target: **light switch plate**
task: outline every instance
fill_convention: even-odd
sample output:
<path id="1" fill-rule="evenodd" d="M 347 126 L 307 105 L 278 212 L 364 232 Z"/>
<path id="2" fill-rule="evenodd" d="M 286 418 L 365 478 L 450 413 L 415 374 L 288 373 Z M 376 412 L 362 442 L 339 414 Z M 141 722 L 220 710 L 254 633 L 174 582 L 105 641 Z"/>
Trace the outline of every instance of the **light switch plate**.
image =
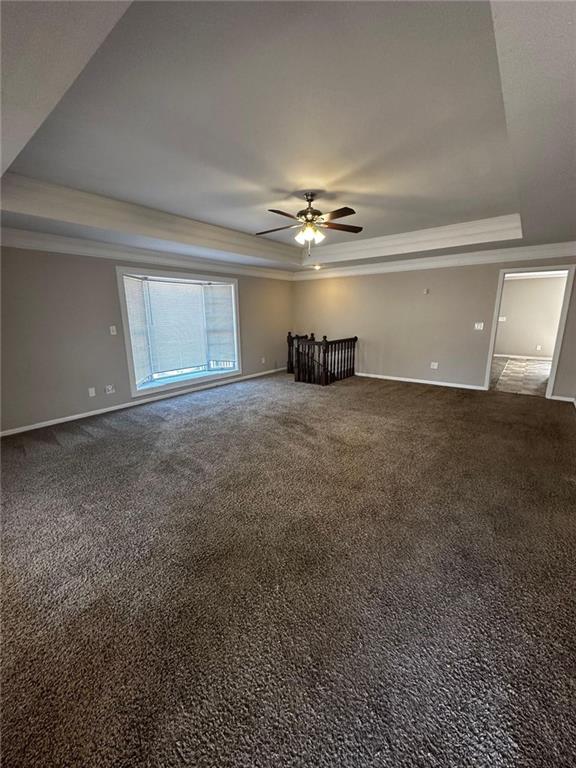
<path id="1" fill-rule="evenodd" d="M 439 365 L 440 364 L 436 361 L 431 361 L 430 366 L 431 369 L 436 370 L 438 369 Z"/>
<path id="2" fill-rule="evenodd" d="M 480 321 L 481 322 L 475 322 L 475 327 L 474 325 L 475 330 L 483 330 L 484 328 L 484 322 Z"/>
<path id="3" fill-rule="evenodd" d="M 117 335 L 117 329 L 115 325 L 109 325 L 110 335 L 114 335 L 113 336 Z"/>
<path id="4" fill-rule="evenodd" d="M 507 318 L 506 316 L 499 316 L 498 320 L 500 321 L 498 322 L 506 322 Z"/>
<path id="5" fill-rule="evenodd" d="M 94 397 L 96 396 L 96 392 L 94 387 L 89 387 L 88 390 L 88 396 L 90 397 Z"/>

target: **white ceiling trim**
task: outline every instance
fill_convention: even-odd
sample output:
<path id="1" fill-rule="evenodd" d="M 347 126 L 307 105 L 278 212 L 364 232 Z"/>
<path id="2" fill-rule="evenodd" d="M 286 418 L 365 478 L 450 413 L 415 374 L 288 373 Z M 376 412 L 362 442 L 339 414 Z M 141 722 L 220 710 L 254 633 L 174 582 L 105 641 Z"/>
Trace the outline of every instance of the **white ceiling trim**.
<path id="1" fill-rule="evenodd" d="M 483 243 L 503 241 L 522 238 L 522 225 L 519 213 L 512 214 L 422 230 L 331 245 L 324 245 L 312 251 L 311 255 L 304 258 L 304 265 L 310 265 L 373 258 L 380 258 L 386 256 L 457 247 Z"/>
<path id="2" fill-rule="evenodd" d="M 233 263 L 215 262 L 203 259 L 195 260 L 185 256 L 169 255 L 163 252 L 76 238 L 10 228 L 1 228 L 2 246 L 45 252 L 85 256 L 122 261 L 178 267 L 189 269 L 193 268 L 217 273 L 242 275 L 292 281 L 314 280 L 432 269 L 539 260 L 573 258 L 576 263 L 576 241 L 544 245 L 518 247 L 449 255 L 404 259 L 391 262 L 314 270 L 290 271 L 260 267 L 250 267 Z"/>
<path id="3" fill-rule="evenodd" d="M 514 272 L 505 274 L 504 280 L 509 281 L 533 279 L 560 278 L 568 276 L 568 269 L 563 270 L 544 271 L 528 272 Z"/>
<path id="4" fill-rule="evenodd" d="M 576 240 L 564 243 L 520 247 L 504 249 L 498 249 L 458 254 L 452 254 L 400 260 L 383 263 L 321 269 L 305 272 L 295 272 L 292 279 L 298 281 L 350 277 L 362 275 L 368 275 L 443 268 L 524 261 L 568 258 L 572 257 L 576 262 Z"/>
<path id="5" fill-rule="evenodd" d="M 2 246 L 51 253 L 86 256 L 120 261 L 169 266 L 219 273 L 285 280 L 292 280 L 292 272 L 260 267 L 252 267 L 236 264 L 210 261 L 205 259 L 196 260 L 183 256 L 168 255 L 162 252 L 77 238 L 67 237 L 31 231 L 8 228 L 1 228 Z"/>
<path id="6" fill-rule="evenodd" d="M 189 247 L 192 256 L 207 257 L 219 255 L 259 258 L 268 261 L 275 261 L 286 266 L 301 266 L 301 249 L 233 230 L 212 225 L 142 206 L 36 180 L 8 172 L 3 178 L 2 193 L 2 210 L 10 213 L 91 228 L 96 230 L 118 232 L 124 236 L 183 244 Z"/>

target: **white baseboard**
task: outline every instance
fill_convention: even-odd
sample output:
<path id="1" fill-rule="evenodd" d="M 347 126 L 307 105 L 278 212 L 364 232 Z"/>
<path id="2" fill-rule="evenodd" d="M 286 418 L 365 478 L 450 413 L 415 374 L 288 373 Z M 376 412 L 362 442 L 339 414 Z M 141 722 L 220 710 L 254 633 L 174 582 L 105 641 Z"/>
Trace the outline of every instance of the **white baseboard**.
<path id="1" fill-rule="evenodd" d="M 475 385 L 451 382 L 447 382 L 435 380 L 429 380 L 374 374 L 360 372 L 356 372 L 356 376 L 411 383 L 442 386 L 452 388 L 467 389 L 487 391 L 487 388 L 481 385 Z"/>
<path id="2" fill-rule="evenodd" d="M 72 421 L 145 404 L 164 399 L 171 398 L 190 393 L 225 385 L 230 385 L 239 382 L 254 378 L 268 375 L 286 370 L 286 366 L 257 373 L 245 375 L 234 379 L 229 379 L 211 382 L 197 386 L 144 398 L 140 398 L 134 401 L 120 404 L 87 412 L 81 413 L 11 429 L 0 432 L 1 437 L 7 436 Z"/>
<path id="3" fill-rule="evenodd" d="M 540 356 L 518 355 L 494 353 L 493 357 L 498 357 L 514 359 L 540 360 L 545 361 L 552 361 L 552 357 L 548 356 Z"/>
<path id="4" fill-rule="evenodd" d="M 576 399 L 571 397 L 565 396 L 553 395 L 551 395 L 546 398 L 547 399 L 573 403 L 576 407 Z"/>

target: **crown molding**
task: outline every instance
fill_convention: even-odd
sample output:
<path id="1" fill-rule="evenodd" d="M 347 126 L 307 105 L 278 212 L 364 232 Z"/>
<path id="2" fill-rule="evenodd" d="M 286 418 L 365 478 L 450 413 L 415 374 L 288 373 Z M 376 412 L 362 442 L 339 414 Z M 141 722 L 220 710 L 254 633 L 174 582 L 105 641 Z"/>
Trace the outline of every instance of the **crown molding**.
<path id="1" fill-rule="evenodd" d="M 476 244 L 519 239 L 523 237 L 520 214 L 514 213 L 508 215 L 397 234 L 337 244 L 323 245 L 314 249 L 313 254 L 304 257 L 303 265 L 326 264 L 341 261 L 361 260 L 404 254 L 466 246 Z"/>
<path id="2" fill-rule="evenodd" d="M 85 256 L 134 263 L 156 265 L 202 270 L 219 274 L 240 275 L 290 281 L 316 280 L 434 269 L 540 260 L 573 258 L 576 263 L 576 241 L 544 245 L 527 246 L 407 259 L 378 263 L 312 270 L 291 271 L 180 256 L 163 252 L 84 239 L 67 237 L 33 231 L 8 228 L 1 228 L 2 246 L 53 253 Z"/>
<path id="3" fill-rule="evenodd" d="M 379 263 L 322 269 L 318 271 L 297 272 L 293 273 L 292 280 L 299 281 L 349 277 L 411 271 L 456 267 L 538 260 L 573 258 L 576 262 L 576 240 L 562 243 L 505 248 L 458 254 L 451 254 L 399 260 Z"/>
<path id="4" fill-rule="evenodd" d="M 300 248 L 226 228 L 208 224 L 143 206 L 41 181 L 7 172 L 2 179 L 2 210 L 8 213 L 87 228 L 93 231 L 120 233 L 125 239 L 133 238 L 138 243 L 148 239 L 152 248 L 158 249 L 158 241 L 166 243 L 166 251 L 171 252 L 170 244 L 174 243 L 189 250 L 189 255 L 207 259 L 219 257 L 261 259 L 267 262 L 276 262 L 280 265 L 300 267 L 302 257 Z"/>
<path id="5" fill-rule="evenodd" d="M 67 237 L 33 231 L 8 228 L 2 228 L 1 232 L 2 246 L 51 253 L 86 256 L 116 261 L 131 262 L 194 269 L 221 274 L 226 274 L 283 280 L 292 280 L 293 273 L 278 269 L 248 266 L 205 259 L 199 260 L 184 256 L 179 256 L 162 252 L 78 238 Z"/>

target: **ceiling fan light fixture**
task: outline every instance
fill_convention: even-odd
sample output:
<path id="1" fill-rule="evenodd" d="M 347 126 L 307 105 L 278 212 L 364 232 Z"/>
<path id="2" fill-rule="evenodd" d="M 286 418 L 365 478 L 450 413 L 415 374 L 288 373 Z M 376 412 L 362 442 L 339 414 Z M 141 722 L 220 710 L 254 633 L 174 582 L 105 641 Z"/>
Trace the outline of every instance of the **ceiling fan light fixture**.
<path id="1" fill-rule="evenodd" d="M 298 232 L 295 236 L 297 242 L 302 245 L 313 242 L 317 245 L 324 240 L 325 236 L 317 227 L 310 223 L 306 223 Z"/>
<path id="2" fill-rule="evenodd" d="M 311 224 L 306 224 L 303 229 L 302 232 L 303 237 L 306 242 L 311 242 L 315 240 L 316 234 L 316 228 Z"/>

